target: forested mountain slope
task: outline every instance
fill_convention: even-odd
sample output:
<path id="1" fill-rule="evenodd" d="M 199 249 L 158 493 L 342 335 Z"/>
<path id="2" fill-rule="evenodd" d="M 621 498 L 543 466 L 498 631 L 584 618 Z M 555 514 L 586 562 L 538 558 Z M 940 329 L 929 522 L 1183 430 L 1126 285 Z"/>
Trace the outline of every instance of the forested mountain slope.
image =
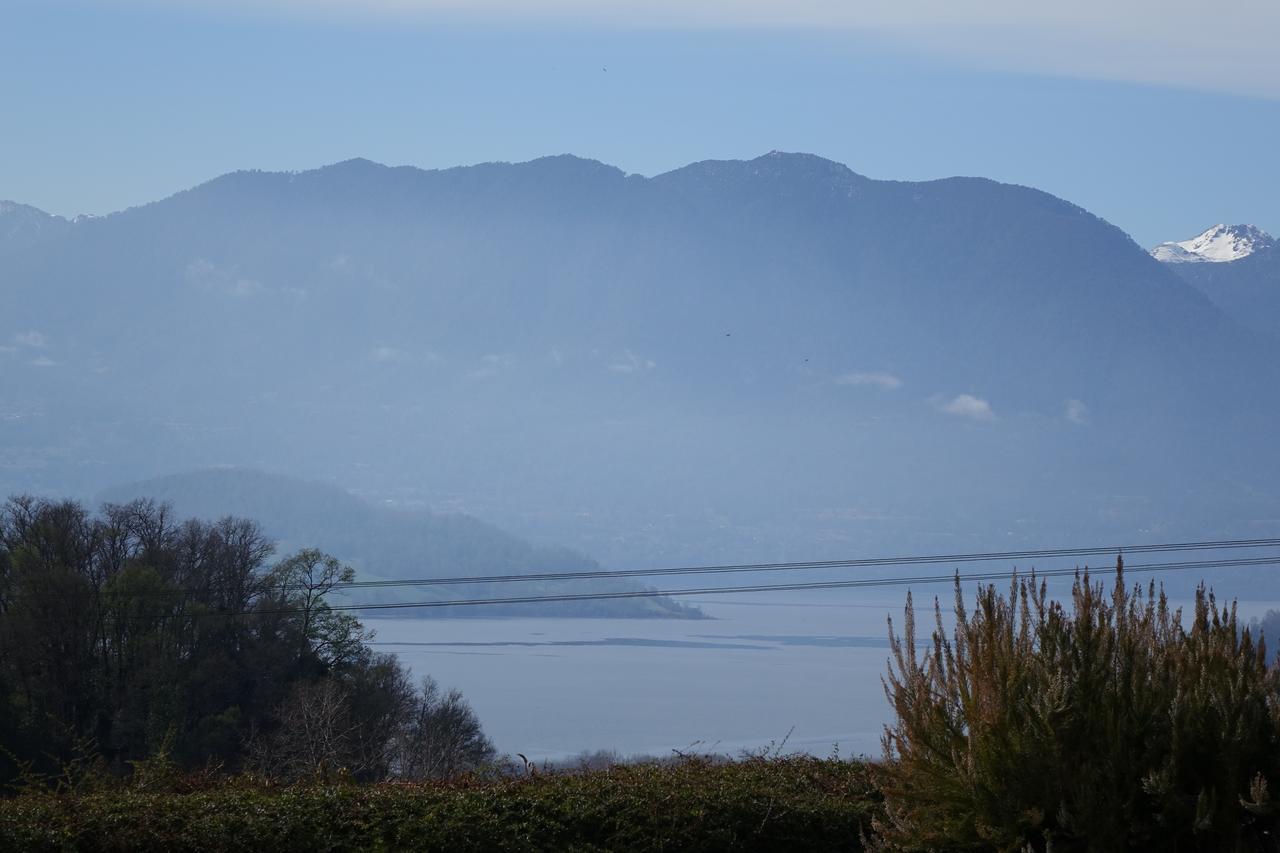
<path id="1" fill-rule="evenodd" d="M 749 161 L 705 161 L 651 179 L 571 156 L 434 171 L 353 161 L 302 173 L 236 172 L 142 208 L 21 233 L 0 251 L 0 484 L 8 490 L 91 492 L 110 483 L 210 465 L 243 465 L 331 480 L 398 505 L 462 510 L 539 542 L 568 544 L 613 566 L 814 557 L 972 547 L 1253 533 L 1280 517 L 1272 444 L 1279 389 L 1275 340 L 1247 330 L 1113 226 L 1070 203 L 1032 189 L 967 177 L 915 183 L 872 180 L 817 156 L 774 153 Z"/>

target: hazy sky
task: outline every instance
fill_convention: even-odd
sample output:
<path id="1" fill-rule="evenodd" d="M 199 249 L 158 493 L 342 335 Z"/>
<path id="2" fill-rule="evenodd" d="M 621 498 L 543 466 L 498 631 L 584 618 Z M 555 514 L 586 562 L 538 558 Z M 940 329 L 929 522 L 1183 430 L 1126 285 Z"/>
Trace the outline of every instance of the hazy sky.
<path id="1" fill-rule="evenodd" d="M 832 0 L 470 0 L 302 0 L 119 2 L 108 0 L 5 0 L 0 12 L 0 195 L 63 214 L 100 213 L 151 200 L 237 168 L 302 169 L 353 157 L 434 167 L 572 151 L 648 175 L 698 159 L 754 156 L 772 149 L 808 151 L 836 159 L 873 178 L 915 179 L 970 173 L 1040 187 L 1087 207 L 1129 231 L 1141 244 L 1188 236 L 1217 221 L 1247 221 L 1280 233 L 1280 159 L 1274 151 L 1280 130 L 1280 2 L 1247 0 L 1223 9 L 1177 0 L 1047 2 L 911 0 L 875 4 Z"/>

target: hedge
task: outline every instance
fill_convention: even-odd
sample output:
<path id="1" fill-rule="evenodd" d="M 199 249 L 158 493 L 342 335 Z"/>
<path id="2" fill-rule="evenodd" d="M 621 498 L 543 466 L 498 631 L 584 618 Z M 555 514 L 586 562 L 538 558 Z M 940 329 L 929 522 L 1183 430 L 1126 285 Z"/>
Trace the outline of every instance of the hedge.
<path id="1" fill-rule="evenodd" d="M 87 792 L 25 793 L 0 802 L 0 849 L 39 851 L 300 851 L 411 850 L 420 851 L 773 850 L 858 851 L 881 806 L 867 766 L 856 762 L 791 757 L 724 763 L 695 759 L 568 773 L 539 773 L 497 780 L 464 779 L 449 783 L 364 785 L 337 783 L 272 786 L 244 779 L 226 779 L 156 791 L 137 786 Z"/>

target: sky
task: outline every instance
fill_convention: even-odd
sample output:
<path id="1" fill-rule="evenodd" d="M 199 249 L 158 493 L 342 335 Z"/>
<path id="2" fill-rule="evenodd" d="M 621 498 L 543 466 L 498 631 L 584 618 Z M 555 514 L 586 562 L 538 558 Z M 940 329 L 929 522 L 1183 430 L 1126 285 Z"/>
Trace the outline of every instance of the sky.
<path id="1" fill-rule="evenodd" d="M 1280 162 L 1275 147 L 1280 125 L 1280 2 L 1238 0 L 1227 10 L 1185 0 L 1031 3 L 1008 0 L 899 0 L 893 4 L 827 0 L 279 0 L 165 0 L 0 0 L 0 119 L 0 196 L 64 215 L 108 212 L 157 199 L 235 169 L 303 170 L 353 157 L 432 168 L 571 152 L 650 176 L 700 159 L 749 158 L 775 149 L 819 153 L 876 179 L 920 180 L 964 174 L 1035 186 L 1078 203 L 1124 229 L 1142 245 L 1189 237 L 1217 222 L 1248 222 L 1280 234 Z"/>

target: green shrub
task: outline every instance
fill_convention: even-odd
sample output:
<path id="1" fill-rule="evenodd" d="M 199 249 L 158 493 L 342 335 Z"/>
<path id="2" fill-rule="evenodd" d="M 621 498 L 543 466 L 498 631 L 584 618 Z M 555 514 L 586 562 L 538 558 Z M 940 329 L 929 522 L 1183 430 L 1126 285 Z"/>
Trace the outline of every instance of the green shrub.
<path id="1" fill-rule="evenodd" d="M 1189 624 L 1170 609 L 1162 591 L 1126 588 L 1121 564 L 1110 596 L 1086 574 L 1076 577 L 1069 607 L 1048 599 L 1044 583 L 1016 577 L 1006 597 L 990 585 L 979 590 L 973 612 L 966 610 L 957 578 L 954 629 L 948 638 L 938 605 L 931 646 L 917 651 L 910 597 L 903 638 L 891 633 L 893 659 L 885 688 L 897 716 L 885 737 L 886 760 L 879 773 L 887 817 L 877 826 L 888 849 L 967 850 L 1275 850 L 1276 812 L 1267 781 L 1280 779 L 1280 698 L 1276 670 L 1267 666 L 1263 644 L 1237 628 L 1235 607 L 1221 607 L 1201 586 Z"/>
<path id="2" fill-rule="evenodd" d="M 542 773 L 500 780 L 459 779 L 448 783 L 310 784 L 283 786 L 215 776 L 160 791 L 138 786 L 86 793 L 28 792 L 0 802 L 0 850 L 45 851 L 308 851 L 720 851 L 858 851 L 880 805 L 865 764 L 806 758 L 787 758 L 724 763 L 693 759 L 672 763 L 629 765 L 578 773 Z"/>

